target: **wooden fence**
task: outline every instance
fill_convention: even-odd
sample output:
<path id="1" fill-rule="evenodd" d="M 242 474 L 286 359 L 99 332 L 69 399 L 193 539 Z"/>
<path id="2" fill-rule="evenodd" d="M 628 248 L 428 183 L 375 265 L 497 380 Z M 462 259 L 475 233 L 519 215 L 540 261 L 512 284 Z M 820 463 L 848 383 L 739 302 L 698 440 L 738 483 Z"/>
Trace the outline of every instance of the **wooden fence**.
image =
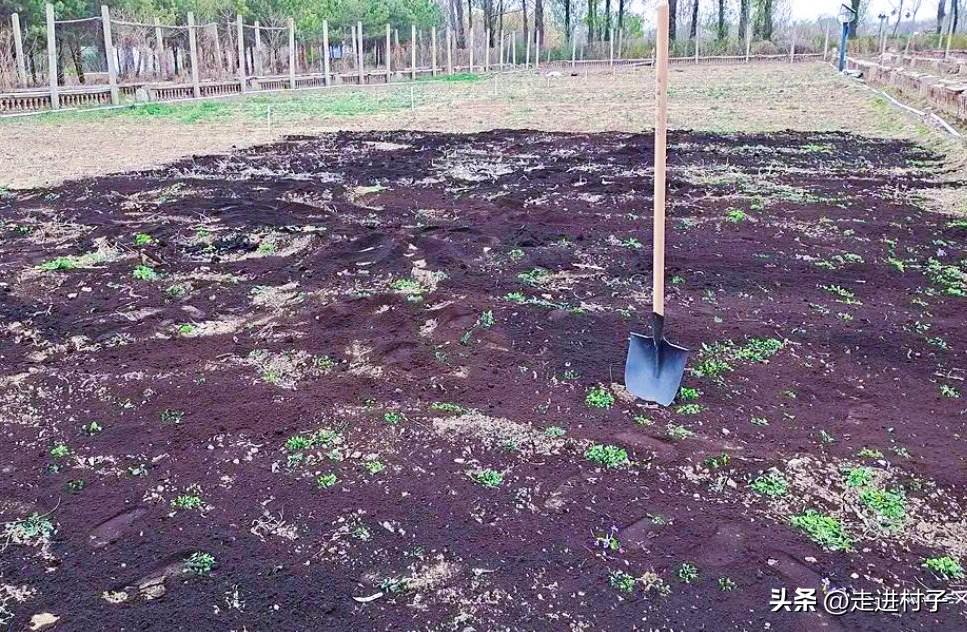
<path id="1" fill-rule="evenodd" d="M 293 19 L 281 24 L 246 24 L 240 15 L 232 22 L 199 24 L 189 11 L 184 25 L 163 25 L 156 19 L 151 24 L 120 19 L 103 5 L 99 16 L 58 20 L 52 4 L 46 4 L 46 55 L 25 52 L 22 26 L 16 13 L 10 18 L 16 71 L 16 88 L 0 93 L 0 115 L 52 110 L 212 97 L 258 91 L 392 82 L 462 72 L 497 72 L 522 69 L 549 70 L 585 69 L 650 64 L 651 58 L 627 59 L 622 53 L 630 44 L 612 30 L 607 41 L 591 46 L 578 45 L 577 38 L 544 47 L 537 32 L 492 33 L 470 27 L 461 48 L 451 29 L 420 31 L 413 25 L 401 32 L 388 24 L 378 33 L 365 33 L 361 22 L 333 28 L 324 20 L 319 41 L 298 39 Z M 700 55 L 697 41 L 692 56 L 672 58 L 672 63 L 748 63 L 754 61 L 803 61 L 827 55 L 797 51 L 794 36 L 787 54 L 753 55 L 751 38 L 745 41 L 745 55 Z M 65 57 L 75 66 L 70 74 Z M 645 48 L 643 40 L 635 48 L 638 52 Z"/>

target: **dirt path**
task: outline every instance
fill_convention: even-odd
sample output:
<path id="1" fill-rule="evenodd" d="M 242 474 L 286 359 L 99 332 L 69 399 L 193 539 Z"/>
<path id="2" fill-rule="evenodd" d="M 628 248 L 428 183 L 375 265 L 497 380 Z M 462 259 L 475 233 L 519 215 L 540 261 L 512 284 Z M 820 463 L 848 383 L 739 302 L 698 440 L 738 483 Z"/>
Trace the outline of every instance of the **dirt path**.
<path id="1" fill-rule="evenodd" d="M 922 567 L 927 558 L 967 560 L 964 485 L 965 227 L 918 207 L 915 194 L 940 170 L 939 158 L 911 144 L 832 133 L 752 135 L 672 134 L 669 337 L 693 349 L 686 386 L 674 408 L 657 409 L 630 402 L 620 387 L 626 336 L 648 320 L 650 137 L 627 134 L 573 135 L 497 130 L 480 134 L 344 133 L 180 162 L 159 171 L 95 179 L 0 200 L 0 385 L 6 545 L 0 566 L 15 629 L 42 612 L 60 617 L 62 629 L 473 629 L 963 630 L 965 610 L 943 603 L 937 613 L 819 615 L 769 612 L 771 589 L 865 590 L 964 587 Z"/>

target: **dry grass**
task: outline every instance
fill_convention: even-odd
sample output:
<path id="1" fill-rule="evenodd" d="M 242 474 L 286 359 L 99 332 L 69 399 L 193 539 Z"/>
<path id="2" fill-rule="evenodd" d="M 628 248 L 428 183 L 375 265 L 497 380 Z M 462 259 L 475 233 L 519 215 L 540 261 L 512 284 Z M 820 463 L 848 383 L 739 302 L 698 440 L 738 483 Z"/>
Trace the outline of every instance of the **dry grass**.
<path id="1" fill-rule="evenodd" d="M 69 179 L 151 167 L 192 154 L 211 154 L 275 140 L 286 134 L 308 134 L 345 129 L 410 129 L 469 132 L 498 128 L 530 128 L 554 131 L 634 131 L 651 128 L 653 117 L 653 71 L 648 68 L 548 76 L 502 75 L 496 80 L 487 78 L 474 82 L 424 82 L 246 97 L 178 107 L 159 116 L 138 116 L 122 111 L 59 114 L 0 121 L 0 184 L 8 189 L 49 185 Z M 670 124 L 672 128 L 730 132 L 765 132 L 783 130 L 844 130 L 871 136 L 913 139 L 946 152 L 954 163 L 963 162 L 964 144 L 951 142 L 855 82 L 838 76 L 827 65 L 767 63 L 750 65 L 680 66 L 672 67 Z M 410 88 L 416 108 L 410 109 Z"/>

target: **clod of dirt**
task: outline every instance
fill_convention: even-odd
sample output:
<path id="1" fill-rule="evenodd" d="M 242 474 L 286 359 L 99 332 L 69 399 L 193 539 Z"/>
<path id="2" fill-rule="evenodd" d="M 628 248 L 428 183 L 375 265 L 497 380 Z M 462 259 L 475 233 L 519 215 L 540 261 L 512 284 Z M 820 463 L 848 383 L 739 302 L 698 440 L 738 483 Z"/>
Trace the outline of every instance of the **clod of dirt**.
<path id="1" fill-rule="evenodd" d="M 60 617 L 48 612 L 36 614 L 31 617 L 29 630 L 41 630 L 53 625 L 60 620 Z"/>

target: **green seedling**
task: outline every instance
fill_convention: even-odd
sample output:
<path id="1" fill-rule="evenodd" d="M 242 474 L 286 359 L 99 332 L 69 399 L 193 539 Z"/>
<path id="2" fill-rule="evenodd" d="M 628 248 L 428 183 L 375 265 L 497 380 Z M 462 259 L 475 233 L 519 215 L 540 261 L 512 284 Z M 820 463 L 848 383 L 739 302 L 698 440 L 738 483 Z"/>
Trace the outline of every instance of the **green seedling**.
<path id="1" fill-rule="evenodd" d="M 957 560 L 949 556 L 936 557 L 926 558 L 921 566 L 931 571 L 943 579 L 948 581 L 953 580 L 959 580 L 965 578 L 965 573 L 963 568 Z"/>
<path id="2" fill-rule="evenodd" d="M 101 432 L 104 428 L 97 421 L 93 421 L 89 423 L 82 426 L 82 431 L 86 434 L 92 436 L 97 434 Z"/>
<path id="3" fill-rule="evenodd" d="M 458 414 L 463 412 L 463 408 L 459 404 L 444 402 L 433 402 L 430 406 L 431 410 L 438 412 L 442 412 Z"/>
<path id="4" fill-rule="evenodd" d="M 729 466 L 731 462 L 731 458 L 729 454 L 725 452 L 723 452 L 718 455 L 711 456 L 704 459 L 703 464 L 707 469 L 712 470 L 720 469 Z"/>
<path id="5" fill-rule="evenodd" d="M 470 473 L 471 478 L 476 482 L 481 485 L 488 488 L 495 488 L 500 486 L 504 477 L 502 473 L 489 468 L 485 468 Z"/>
<path id="6" fill-rule="evenodd" d="M 700 404 L 694 403 L 689 403 L 687 404 L 683 404 L 677 407 L 676 408 L 676 413 L 682 415 L 693 415 L 701 413 L 705 408 Z"/>
<path id="7" fill-rule="evenodd" d="M 566 430 L 559 426 L 548 426 L 544 432 L 545 436 L 552 438 L 558 438 L 562 437 L 566 434 Z"/>
<path id="8" fill-rule="evenodd" d="M 728 210 L 725 216 L 725 220 L 730 223 L 740 223 L 745 221 L 748 219 L 748 215 L 742 210 L 733 208 Z"/>
<path id="9" fill-rule="evenodd" d="M 683 425 L 679 424 L 667 424 L 666 428 L 666 432 L 669 437 L 676 440 L 684 440 L 694 435 L 694 432 L 690 430 Z"/>
<path id="10" fill-rule="evenodd" d="M 132 275 L 135 279 L 142 281 L 154 281 L 160 278 L 159 273 L 155 271 L 155 269 L 146 265 L 139 265 L 134 268 Z"/>
<path id="11" fill-rule="evenodd" d="M 879 460 L 884 458 L 883 454 L 880 450 L 864 447 L 857 452 L 857 457 L 874 460 Z"/>
<path id="12" fill-rule="evenodd" d="M 174 424 L 176 425 L 181 423 L 185 414 L 184 411 L 172 409 L 166 409 L 160 413 L 160 419 L 162 423 L 170 424 Z"/>
<path id="13" fill-rule="evenodd" d="M 317 476 L 316 481 L 317 486 L 322 489 L 326 489 L 330 488 L 334 486 L 338 483 L 338 476 L 334 473 L 328 473 Z"/>
<path id="14" fill-rule="evenodd" d="M 882 526 L 893 529 L 903 523 L 906 515 L 906 504 L 904 494 L 899 490 L 871 489 L 865 489 L 860 492 L 860 501 L 877 516 Z"/>
<path id="15" fill-rule="evenodd" d="M 615 397 L 606 388 L 599 386 L 590 388 L 585 399 L 585 403 L 588 408 L 610 409 L 615 401 Z"/>
<path id="16" fill-rule="evenodd" d="M 873 471 L 870 467 L 860 466 L 848 469 L 845 474 L 844 481 L 848 487 L 864 487 L 870 484 L 873 479 Z"/>
<path id="17" fill-rule="evenodd" d="M 680 581 L 684 583 L 689 584 L 698 579 L 699 575 L 698 567 L 688 562 L 683 562 L 677 571 L 677 575 Z"/>
<path id="18" fill-rule="evenodd" d="M 702 392 L 696 388 L 686 387 L 682 387 L 679 392 L 678 397 L 679 401 L 686 402 L 696 400 L 701 396 Z"/>
<path id="19" fill-rule="evenodd" d="M 385 423 L 392 425 L 397 425 L 404 421 L 405 417 L 402 412 L 394 411 L 390 411 L 383 414 L 385 415 L 383 417 Z"/>
<path id="20" fill-rule="evenodd" d="M 525 272 L 519 273 L 517 276 L 518 280 L 526 285 L 535 286 L 540 285 L 546 281 L 550 273 L 544 268 L 537 267 Z"/>
<path id="21" fill-rule="evenodd" d="M 203 506 L 203 501 L 201 497 L 196 494 L 186 493 L 188 494 L 181 494 L 171 501 L 172 506 L 177 509 L 183 509 L 187 510 L 198 509 Z"/>
<path id="22" fill-rule="evenodd" d="M 950 385 L 944 384 L 939 385 L 939 389 L 941 396 L 948 398 L 959 398 L 960 394 L 959 390 Z"/>
<path id="23" fill-rule="evenodd" d="M 71 452 L 70 448 L 63 442 L 58 442 L 50 449 L 49 454 L 56 459 L 61 459 L 65 458 L 69 456 Z"/>
<path id="24" fill-rule="evenodd" d="M 595 546 L 606 550 L 617 551 L 621 548 L 621 542 L 615 537 L 613 533 L 608 533 L 595 536 Z"/>
<path id="25" fill-rule="evenodd" d="M 802 531 L 815 542 L 824 548 L 831 551 L 849 551 L 852 547 L 852 542 L 839 520 L 835 518 L 812 509 L 808 509 L 804 512 L 791 517 L 790 524 Z"/>
<path id="26" fill-rule="evenodd" d="M 155 242 L 151 235 L 144 233 L 136 233 L 134 236 L 134 244 L 139 247 L 142 247 L 150 245 Z"/>
<path id="27" fill-rule="evenodd" d="M 718 580 L 718 584 L 721 591 L 725 592 L 729 592 L 734 590 L 737 586 L 735 582 L 731 578 L 727 577 L 720 577 Z"/>
<path id="28" fill-rule="evenodd" d="M 593 463 L 603 466 L 608 469 L 618 468 L 628 466 L 631 462 L 625 449 L 613 445 L 603 444 L 594 444 L 587 449 L 584 454 L 585 458 Z"/>
<path id="29" fill-rule="evenodd" d="M 369 474 L 374 475 L 384 471 L 386 467 L 384 463 L 377 459 L 369 459 L 363 462 L 363 466 Z"/>
<path id="30" fill-rule="evenodd" d="M 214 556 L 206 552 L 194 552 L 184 560 L 184 566 L 187 573 L 199 576 L 207 576 L 211 574 L 216 564 Z"/>
<path id="31" fill-rule="evenodd" d="M 860 301 L 856 300 L 855 295 L 852 291 L 837 285 L 820 285 L 821 288 L 837 297 L 837 302 L 849 305 L 863 305 Z"/>
<path id="32" fill-rule="evenodd" d="M 610 573 L 609 578 L 609 583 L 611 587 L 624 593 L 633 593 L 636 585 L 636 579 L 630 574 L 621 570 L 617 570 Z"/>
<path id="33" fill-rule="evenodd" d="M 772 471 L 759 476 L 752 481 L 749 486 L 755 492 L 761 495 L 771 497 L 780 497 L 785 496 L 788 492 L 788 483 L 783 475 L 778 472 Z"/>
<path id="34" fill-rule="evenodd" d="M 36 512 L 25 518 L 5 523 L 3 531 L 3 538 L 9 542 L 31 546 L 40 544 L 44 542 L 49 542 L 56 532 L 56 528 L 52 521 L 45 515 L 41 515 Z"/>
<path id="35" fill-rule="evenodd" d="M 196 331 L 196 325 L 189 323 L 183 323 L 178 326 L 178 334 L 184 336 L 189 336 L 193 335 Z"/>

